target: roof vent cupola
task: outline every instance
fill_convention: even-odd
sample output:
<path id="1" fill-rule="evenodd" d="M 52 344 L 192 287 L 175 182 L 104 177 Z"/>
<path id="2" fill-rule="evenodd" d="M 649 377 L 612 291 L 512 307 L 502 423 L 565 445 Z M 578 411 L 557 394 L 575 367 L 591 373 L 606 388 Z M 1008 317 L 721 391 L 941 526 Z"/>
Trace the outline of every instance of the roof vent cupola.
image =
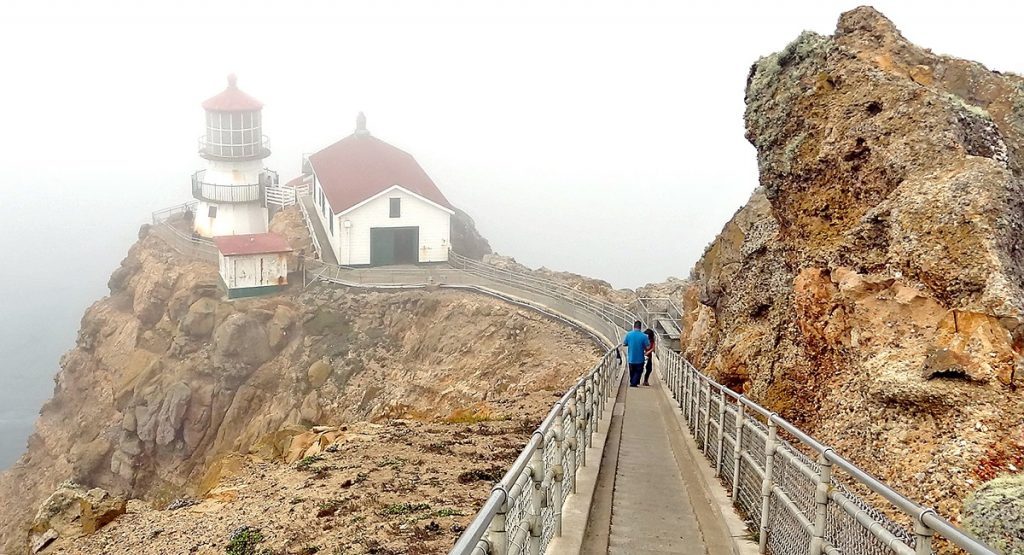
<path id="1" fill-rule="evenodd" d="M 356 127 L 355 134 L 359 136 L 367 136 L 370 134 L 367 128 L 366 123 L 366 117 L 364 113 L 360 111 L 357 116 L 356 123 Z"/>

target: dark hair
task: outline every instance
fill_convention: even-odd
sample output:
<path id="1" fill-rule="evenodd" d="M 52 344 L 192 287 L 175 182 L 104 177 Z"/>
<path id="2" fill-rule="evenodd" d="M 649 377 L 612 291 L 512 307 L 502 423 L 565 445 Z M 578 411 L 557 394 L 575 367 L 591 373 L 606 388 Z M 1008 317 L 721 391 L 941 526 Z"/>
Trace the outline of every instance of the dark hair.
<path id="1" fill-rule="evenodd" d="M 642 325 L 641 321 L 637 320 L 636 320 L 633 325 L 633 328 L 636 329 L 641 329 Z"/>

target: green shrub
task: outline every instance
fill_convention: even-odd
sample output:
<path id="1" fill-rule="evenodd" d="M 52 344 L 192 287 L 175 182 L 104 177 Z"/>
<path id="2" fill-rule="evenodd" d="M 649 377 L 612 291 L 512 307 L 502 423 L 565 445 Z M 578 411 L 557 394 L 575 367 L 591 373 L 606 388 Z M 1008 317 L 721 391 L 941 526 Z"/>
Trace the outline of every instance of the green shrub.
<path id="1" fill-rule="evenodd" d="M 260 529 L 247 526 L 242 526 L 233 532 L 225 549 L 226 553 L 230 555 L 257 555 L 257 546 L 264 541 L 264 537 Z"/>

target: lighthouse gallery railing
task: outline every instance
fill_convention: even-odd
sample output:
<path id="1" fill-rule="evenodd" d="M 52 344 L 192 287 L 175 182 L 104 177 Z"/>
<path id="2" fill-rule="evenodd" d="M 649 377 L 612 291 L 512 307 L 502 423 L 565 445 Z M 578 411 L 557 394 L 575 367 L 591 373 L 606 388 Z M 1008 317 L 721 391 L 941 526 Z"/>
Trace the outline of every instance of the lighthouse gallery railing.
<path id="1" fill-rule="evenodd" d="M 677 401 L 694 440 L 731 494 L 734 506 L 749 520 L 762 554 L 878 554 L 923 555 L 933 553 L 932 538 L 939 538 L 945 550 L 982 555 L 996 555 L 995 551 L 930 510 L 905 497 L 776 414 L 711 379 L 659 341 L 660 373 Z M 610 351 L 557 402 L 452 549 L 451 555 L 542 553 L 550 541 L 561 534 L 561 509 L 569 494 L 576 490 L 575 473 L 584 462 L 577 458 L 585 451 L 609 389 L 610 366 L 616 366 Z M 518 290 L 542 292 L 546 296 L 562 299 L 614 325 L 606 336 L 614 345 L 634 317 L 648 322 L 650 314 L 631 314 L 614 305 L 558 283 L 466 259 L 452 253 L 452 266 Z M 854 490 L 889 503 L 909 526 L 899 523 L 860 496 Z"/>

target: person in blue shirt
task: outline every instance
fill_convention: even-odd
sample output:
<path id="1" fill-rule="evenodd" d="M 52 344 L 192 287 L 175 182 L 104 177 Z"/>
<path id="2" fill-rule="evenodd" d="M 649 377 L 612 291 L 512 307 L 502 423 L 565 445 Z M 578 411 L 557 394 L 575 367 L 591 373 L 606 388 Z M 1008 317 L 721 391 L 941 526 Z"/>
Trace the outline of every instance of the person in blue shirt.
<path id="1" fill-rule="evenodd" d="M 623 346 L 627 347 L 627 363 L 629 368 L 630 382 L 630 387 L 638 387 L 640 382 L 644 367 L 646 353 L 651 344 L 650 340 L 646 334 L 641 331 L 642 325 L 641 321 L 635 321 L 632 330 L 626 334 L 623 340 Z"/>

